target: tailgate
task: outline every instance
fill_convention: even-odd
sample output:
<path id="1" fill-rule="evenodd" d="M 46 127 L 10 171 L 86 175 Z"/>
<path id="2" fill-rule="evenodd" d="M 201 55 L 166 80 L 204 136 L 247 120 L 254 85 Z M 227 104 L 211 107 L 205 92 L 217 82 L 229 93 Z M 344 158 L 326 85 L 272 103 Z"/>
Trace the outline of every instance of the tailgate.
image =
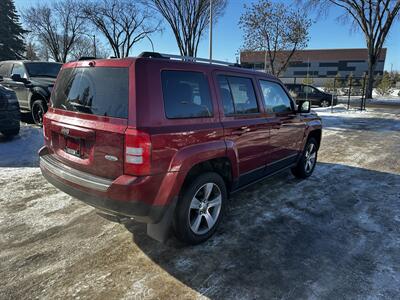
<path id="1" fill-rule="evenodd" d="M 71 167 L 103 178 L 114 179 L 124 173 L 124 146 L 125 132 L 128 123 L 131 92 L 130 75 L 129 70 L 133 60 L 126 59 L 124 60 L 98 60 L 90 62 L 83 61 L 64 65 L 58 76 L 51 97 L 51 107 L 45 115 L 44 120 L 44 132 L 47 145 L 54 158 Z"/>
<path id="2" fill-rule="evenodd" d="M 124 133 L 127 127 L 127 121 L 119 119 L 105 118 L 100 117 L 96 120 L 88 120 L 81 117 L 78 119 L 75 117 L 57 113 L 51 108 L 46 115 L 44 127 L 45 127 L 45 134 L 48 139 L 46 143 L 54 157 L 59 160 L 64 164 L 78 170 L 102 177 L 106 178 L 113 179 L 123 174 L 124 146 Z"/>

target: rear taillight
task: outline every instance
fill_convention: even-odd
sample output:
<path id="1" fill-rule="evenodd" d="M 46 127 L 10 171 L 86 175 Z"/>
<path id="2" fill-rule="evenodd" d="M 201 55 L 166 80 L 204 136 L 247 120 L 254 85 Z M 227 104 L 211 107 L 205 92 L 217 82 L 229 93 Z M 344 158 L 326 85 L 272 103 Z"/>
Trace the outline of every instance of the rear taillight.
<path id="1" fill-rule="evenodd" d="M 124 169 L 124 173 L 137 176 L 146 175 L 150 174 L 151 160 L 151 142 L 150 137 L 147 133 L 134 129 L 127 129 L 125 132 L 125 152 Z"/>
<path id="2" fill-rule="evenodd" d="M 50 125 L 47 121 L 46 117 L 44 117 L 43 120 L 43 122 L 42 126 L 44 139 L 47 140 L 50 138 L 50 134 L 49 129 L 50 131 L 49 125 Z"/>

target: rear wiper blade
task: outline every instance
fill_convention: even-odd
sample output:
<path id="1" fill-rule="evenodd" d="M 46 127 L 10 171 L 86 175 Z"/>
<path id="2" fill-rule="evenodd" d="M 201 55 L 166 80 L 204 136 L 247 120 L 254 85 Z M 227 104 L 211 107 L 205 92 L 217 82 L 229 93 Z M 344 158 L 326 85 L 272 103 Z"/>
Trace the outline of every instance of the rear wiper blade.
<path id="1" fill-rule="evenodd" d="M 78 111 L 89 113 L 92 113 L 92 110 L 90 106 L 83 105 L 75 102 L 69 102 L 69 106 L 70 105 L 75 109 Z"/>

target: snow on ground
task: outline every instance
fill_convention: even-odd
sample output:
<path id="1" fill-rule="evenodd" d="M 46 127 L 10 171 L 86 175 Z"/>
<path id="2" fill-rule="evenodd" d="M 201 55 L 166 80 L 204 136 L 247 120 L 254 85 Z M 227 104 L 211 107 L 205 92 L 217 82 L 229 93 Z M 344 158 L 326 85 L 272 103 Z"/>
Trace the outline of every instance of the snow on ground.
<path id="1" fill-rule="evenodd" d="M 40 148 L 43 144 L 44 140 L 43 139 L 42 129 L 25 123 L 21 123 L 20 134 L 11 140 L 7 140 L 5 137 L 0 135 L 0 167 L 31 167 L 38 166 L 38 162 L 39 162 L 37 153 Z"/>
<path id="2" fill-rule="evenodd" d="M 313 175 L 307 180 L 297 180 L 287 171 L 232 196 L 225 217 L 215 237 L 203 244 L 193 247 L 185 247 L 172 238 L 164 245 L 147 238 L 144 225 L 134 223 L 124 226 L 112 223 L 96 215 L 93 209 L 60 192 L 44 180 L 37 165 L 37 151 L 42 143 L 41 130 L 32 126 L 23 126 L 20 137 L 10 141 L 0 140 L 0 299 L 55 299 L 59 298 L 94 299 L 250 299 L 349 298 L 356 299 L 397 298 L 400 293 L 400 164 L 399 160 L 400 138 L 400 108 L 380 109 L 369 109 L 365 112 L 344 110 L 346 106 L 337 106 L 332 114 L 329 107 L 315 109 L 323 119 L 324 129 L 318 164 Z"/>
<path id="3" fill-rule="evenodd" d="M 386 105 L 400 105 L 400 97 L 398 96 L 390 95 L 388 96 L 376 96 L 375 95 L 373 99 L 367 99 L 367 105 L 381 104 Z M 361 96 L 350 96 L 350 104 L 354 105 L 360 103 L 361 99 Z M 343 104 L 347 104 L 348 100 L 348 96 L 338 96 L 338 102 Z"/>

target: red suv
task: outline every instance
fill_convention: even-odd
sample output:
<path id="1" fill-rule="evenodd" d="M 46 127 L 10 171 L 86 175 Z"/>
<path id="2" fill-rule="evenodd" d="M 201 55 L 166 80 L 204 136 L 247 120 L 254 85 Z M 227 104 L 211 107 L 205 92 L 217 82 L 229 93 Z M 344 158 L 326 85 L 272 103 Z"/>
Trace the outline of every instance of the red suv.
<path id="1" fill-rule="evenodd" d="M 146 53 L 136 58 L 95 60 L 66 63 L 59 74 L 51 96 L 51 105 L 43 120 L 45 145 L 39 152 L 41 170 L 46 179 L 61 190 L 82 201 L 99 209 L 102 215 L 121 222 L 132 219 L 146 223 L 149 236 L 161 241 L 167 238 L 171 225 L 178 239 L 190 244 L 202 243 L 215 232 L 230 193 L 284 169 L 291 168 L 294 175 L 301 178 L 309 177 L 314 169 L 321 138 L 321 122 L 316 114 L 310 113 L 309 102 L 304 101 L 297 107 L 281 81 L 270 75 L 233 66 L 182 60 L 154 53 Z"/>

